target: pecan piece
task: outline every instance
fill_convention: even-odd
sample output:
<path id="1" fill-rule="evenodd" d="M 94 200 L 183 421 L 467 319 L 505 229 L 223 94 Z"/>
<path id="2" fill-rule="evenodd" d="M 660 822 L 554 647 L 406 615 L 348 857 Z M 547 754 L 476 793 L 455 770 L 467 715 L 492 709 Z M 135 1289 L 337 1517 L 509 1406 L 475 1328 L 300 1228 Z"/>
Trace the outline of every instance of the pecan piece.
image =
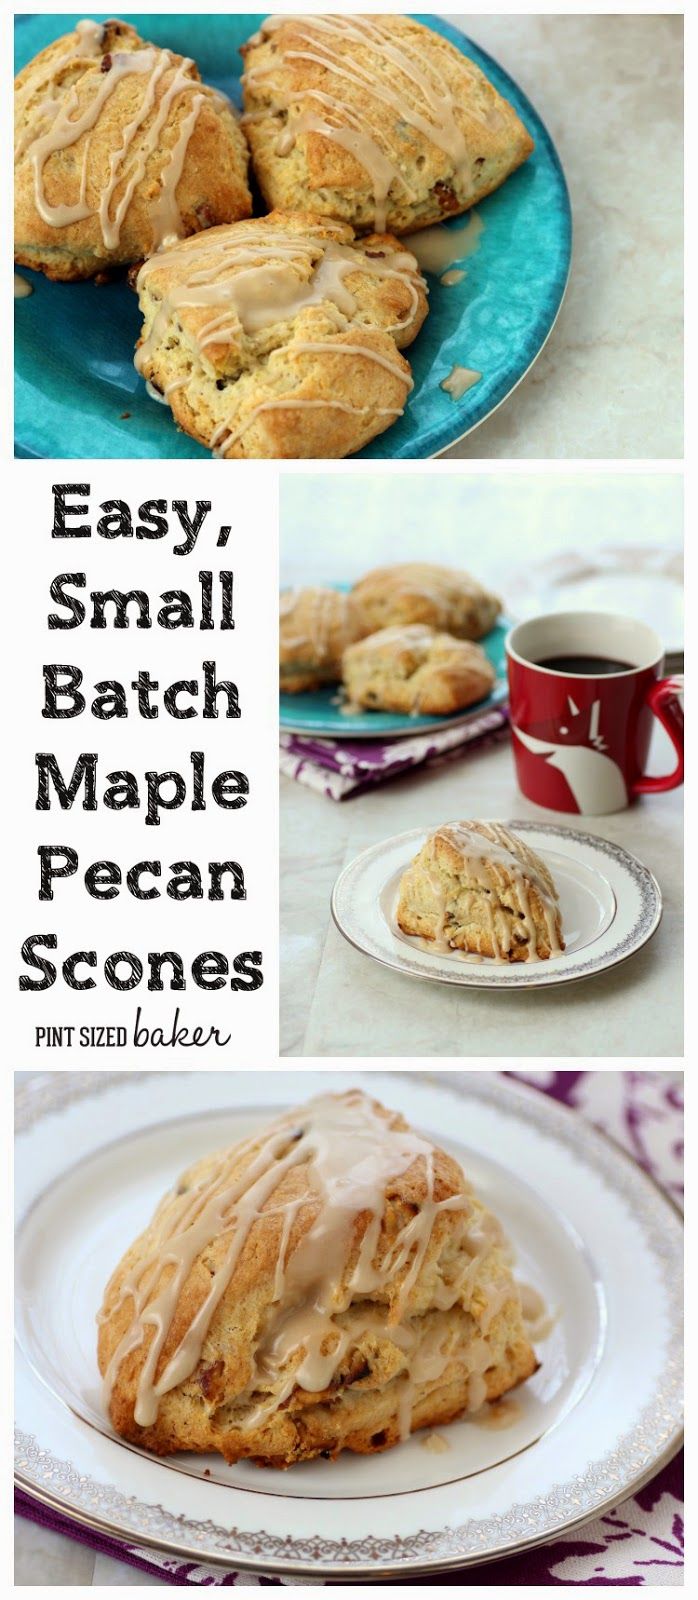
<path id="1" fill-rule="evenodd" d="M 198 1382 L 203 1394 L 206 1399 L 216 1398 L 222 1387 L 218 1381 L 224 1372 L 224 1362 L 221 1358 L 209 1366 L 202 1369 L 198 1376 Z"/>
<path id="2" fill-rule="evenodd" d="M 217 219 L 212 209 L 207 203 L 203 201 L 194 206 L 194 213 L 202 228 L 205 229 L 216 224 Z"/>
<path id="3" fill-rule="evenodd" d="M 460 208 L 460 203 L 453 189 L 447 184 L 442 181 L 438 181 L 433 187 L 433 193 L 438 201 L 441 210 L 446 213 L 457 212 Z"/>

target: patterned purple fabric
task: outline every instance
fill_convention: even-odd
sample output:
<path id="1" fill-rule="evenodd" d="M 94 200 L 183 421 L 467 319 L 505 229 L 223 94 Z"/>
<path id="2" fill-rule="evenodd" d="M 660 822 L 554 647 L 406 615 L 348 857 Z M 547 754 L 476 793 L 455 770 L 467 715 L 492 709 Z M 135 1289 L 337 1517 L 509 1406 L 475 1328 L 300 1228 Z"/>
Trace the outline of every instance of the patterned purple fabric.
<path id="1" fill-rule="evenodd" d="M 683 1456 L 679 1455 L 633 1498 L 566 1538 L 494 1564 L 433 1576 L 429 1585 L 610 1586 L 680 1585 L 683 1580 Z M 559 1072 L 534 1070 L 516 1074 L 534 1087 L 569 1106 L 613 1136 L 680 1204 L 683 1192 L 683 1107 L 682 1076 L 677 1072 Z M 80 1526 L 17 1491 L 16 1510 L 21 1515 L 173 1585 L 297 1586 L 308 1581 L 258 1577 L 182 1562 L 157 1552 L 129 1546 Z M 387 1586 L 415 1586 L 412 1579 L 387 1580 Z M 324 1585 L 320 1578 L 309 1581 L 313 1586 Z"/>
<path id="2" fill-rule="evenodd" d="M 343 800 L 412 769 L 458 759 L 473 744 L 481 745 L 501 737 L 508 724 L 507 707 L 492 708 L 464 723 L 425 734 L 417 734 L 397 740 L 340 741 L 314 738 L 283 732 L 280 737 L 280 769 L 282 773 L 335 800 Z"/>

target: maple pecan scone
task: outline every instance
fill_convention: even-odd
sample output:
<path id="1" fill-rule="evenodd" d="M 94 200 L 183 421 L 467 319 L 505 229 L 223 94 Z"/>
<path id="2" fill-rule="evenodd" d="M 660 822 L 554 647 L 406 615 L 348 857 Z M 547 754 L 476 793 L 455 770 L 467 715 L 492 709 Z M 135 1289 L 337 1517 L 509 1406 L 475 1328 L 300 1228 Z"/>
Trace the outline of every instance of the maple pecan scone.
<path id="1" fill-rule="evenodd" d="M 438 949 L 489 957 L 501 962 L 543 961 L 561 953 L 565 948 L 556 886 L 545 862 L 519 837 L 501 824 L 470 820 L 447 823 L 431 833 L 401 879 L 396 919 L 402 931 L 432 941 Z"/>
<path id="2" fill-rule="evenodd" d="M 367 574 L 353 586 L 352 595 L 364 614 L 367 631 L 374 632 L 386 627 L 420 623 L 459 638 L 478 640 L 490 631 L 502 609 L 501 601 L 476 581 L 469 573 L 426 562 L 407 562 L 378 567 Z"/>
<path id="3" fill-rule="evenodd" d="M 390 425 L 403 410 L 413 382 L 409 365 L 400 351 L 413 341 L 427 313 L 426 289 L 414 257 L 387 234 L 356 241 L 351 227 L 310 216 L 275 212 L 265 217 L 214 230 L 159 253 L 142 266 L 136 281 L 144 323 L 136 358 L 137 369 L 166 398 L 180 427 L 223 457 L 334 458 L 350 455 Z"/>
<path id="4" fill-rule="evenodd" d="M 194 60 L 144 42 L 130 24 L 112 20 L 101 23 L 86 20 L 38 54 L 15 79 L 15 260 L 59 280 L 85 279 L 112 268 L 139 261 L 169 241 L 219 223 L 249 216 L 253 207 L 247 180 L 248 150 L 232 107 L 219 92 L 201 82 Z"/>
<path id="5" fill-rule="evenodd" d="M 350 222 L 358 229 L 407 233 L 468 209 L 501 184 L 531 153 L 534 144 L 518 115 L 477 66 L 445 38 L 411 18 L 387 14 L 369 15 L 273 16 L 243 48 L 245 123 L 257 182 L 268 204 L 288 211 L 308 208 Z"/>
<path id="6" fill-rule="evenodd" d="M 352 642 L 362 637 L 362 617 L 350 594 L 331 588 L 307 587 L 283 592 L 280 598 L 280 689 L 287 693 L 307 692 L 339 681 L 341 677 L 343 652 Z"/>
<path id="7" fill-rule="evenodd" d="M 505 1393 L 536 1370 L 537 1360 L 527 1336 L 507 1246 L 498 1223 L 477 1198 L 456 1162 L 376 1101 L 356 1090 L 318 1098 L 280 1117 L 262 1132 L 195 1164 L 162 1200 L 149 1226 L 126 1253 L 107 1286 L 99 1321 L 98 1352 L 109 1416 L 120 1436 L 157 1453 L 218 1451 L 229 1463 L 245 1457 L 274 1468 L 347 1449 L 365 1454 L 384 1450 L 420 1427 L 442 1424 Z"/>
<path id="8" fill-rule="evenodd" d="M 383 629 L 346 648 L 342 662 L 342 677 L 349 701 L 365 708 L 411 714 L 448 714 L 465 708 L 484 698 L 490 691 L 496 679 L 494 668 L 478 644 L 435 631 L 421 623 Z"/>

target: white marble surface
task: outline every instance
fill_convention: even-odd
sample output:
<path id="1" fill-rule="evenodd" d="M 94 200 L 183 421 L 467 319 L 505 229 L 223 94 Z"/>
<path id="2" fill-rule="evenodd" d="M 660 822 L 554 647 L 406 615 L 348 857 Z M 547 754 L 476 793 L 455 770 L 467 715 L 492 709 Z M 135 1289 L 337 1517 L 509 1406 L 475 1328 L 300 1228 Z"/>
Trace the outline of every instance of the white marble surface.
<path id="1" fill-rule="evenodd" d="M 623 15 L 531 15 L 450 17 L 508 69 L 532 100 L 556 143 L 570 187 L 575 229 L 573 265 L 567 295 L 551 338 L 533 369 L 503 406 L 447 455 L 463 458 L 676 458 L 682 455 L 681 390 L 682 344 L 682 17 Z"/>
<path id="2" fill-rule="evenodd" d="M 682 790 L 647 798 L 614 817 L 584 819 L 583 826 L 625 846 L 655 871 L 665 898 L 664 920 L 651 945 L 620 968 L 566 989 L 516 994 L 452 990 L 392 973 L 351 948 L 331 924 L 329 901 L 336 875 L 365 847 L 414 826 L 432 826 L 452 816 L 557 818 L 524 801 L 516 787 L 507 739 L 464 760 L 387 783 L 375 791 L 337 803 L 289 779 L 281 782 L 281 1049 L 286 1056 L 672 1056 L 681 1052 Z M 424 558 L 426 538 L 430 559 L 467 566 L 502 594 L 509 613 L 520 617 L 542 608 L 588 606 L 625 611 L 655 624 L 669 650 L 681 647 L 681 484 L 666 474 L 444 477 L 435 467 L 430 474 L 393 479 L 333 478 L 332 497 L 300 475 L 285 481 L 282 491 L 281 573 L 284 584 L 348 580 L 385 560 Z M 652 770 L 670 770 L 674 763 L 661 730 L 652 756 Z"/>
<path id="3" fill-rule="evenodd" d="M 19 1517 L 15 1517 L 15 1586 L 95 1586 L 100 1587 L 119 1586 L 161 1586 L 168 1581 L 140 1571 L 127 1564 L 95 1552 L 88 1547 L 50 1530 L 42 1528 Z"/>

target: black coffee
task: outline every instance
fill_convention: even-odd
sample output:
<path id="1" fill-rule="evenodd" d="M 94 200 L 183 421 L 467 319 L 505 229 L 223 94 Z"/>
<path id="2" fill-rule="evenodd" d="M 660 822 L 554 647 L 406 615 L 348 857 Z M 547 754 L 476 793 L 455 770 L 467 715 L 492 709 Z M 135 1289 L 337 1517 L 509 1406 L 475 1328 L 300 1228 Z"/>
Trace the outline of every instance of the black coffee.
<path id="1" fill-rule="evenodd" d="M 566 674 L 601 676 L 632 670 L 634 664 L 601 656 L 583 655 L 555 655 L 540 660 L 536 664 L 551 671 Z"/>

